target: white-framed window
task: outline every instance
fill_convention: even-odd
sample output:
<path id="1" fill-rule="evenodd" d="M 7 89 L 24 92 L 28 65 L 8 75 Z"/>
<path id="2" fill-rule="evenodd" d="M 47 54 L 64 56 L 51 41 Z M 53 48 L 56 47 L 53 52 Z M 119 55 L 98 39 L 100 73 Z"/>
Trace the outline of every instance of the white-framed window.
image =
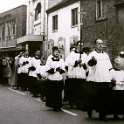
<path id="1" fill-rule="evenodd" d="M 78 24 L 78 7 L 71 10 L 71 23 L 72 27 L 75 26 L 79 25 Z"/>
<path id="2" fill-rule="evenodd" d="M 103 4 L 103 0 L 96 0 L 96 20 L 103 19 L 104 17 L 104 11 Z"/>
<path id="3" fill-rule="evenodd" d="M 57 31 L 58 29 L 58 15 L 54 15 L 53 17 L 52 15 L 52 29 L 53 31 Z"/>

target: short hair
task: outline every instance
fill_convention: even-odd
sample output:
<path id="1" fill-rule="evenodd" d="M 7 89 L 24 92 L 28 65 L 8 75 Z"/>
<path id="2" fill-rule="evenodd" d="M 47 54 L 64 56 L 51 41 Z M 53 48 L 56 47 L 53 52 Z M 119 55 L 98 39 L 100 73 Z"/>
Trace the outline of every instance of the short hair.
<path id="1" fill-rule="evenodd" d="M 78 44 L 83 44 L 84 46 L 83 42 L 79 41 L 76 43 L 76 47 Z"/>
<path id="2" fill-rule="evenodd" d="M 57 51 L 55 50 L 59 51 L 59 48 L 57 46 L 53 46 L 55 47 L 52 47 L 52 52 Z"/>
<path id="3" fill-rule="evenodd" d="M 102 42 L 103 44 L 103 40 L 98 38 L 99 39 L 95 39 L 95 44 L 99 42 Z"/>
<path id="4" fill-rule="evenodd" d="M 85 53 L 90 52 L 91 52 L 91 48 L 89 47 L 84 47 L 83 50 L 83 52 L 87 52 Z"/>
<path id="5" fill-rule="evenodd" d="M 124 51 L 121 51 L 119 54 L 120 57 L 124 58 Z"/>

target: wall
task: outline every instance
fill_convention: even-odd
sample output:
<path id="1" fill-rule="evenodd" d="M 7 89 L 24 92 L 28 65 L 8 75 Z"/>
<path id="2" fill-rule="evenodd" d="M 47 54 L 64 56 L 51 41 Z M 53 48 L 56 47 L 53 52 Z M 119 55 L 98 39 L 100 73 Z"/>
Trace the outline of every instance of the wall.
<path id="1" fill-rule="evenodd" d="M 107 49 L 109 53 L 112 58 L 117 55 L 120 49 L 124 49 L 120 46 L 124 46 L 124 41 L 122 44 L 123 39 L 121 34 L 122 32 L 124 33 L 121 28 L 121 25 L 117 22 L 118 18 L 117 9 L 115 5 L 115 0 L 103 0 L 104 8 L 104 10 L 105 18 L 104 18 L 101 20 L 96 20 L 96 4 L 95 0 L 85 0 L 81 1 L 81 8 L 83 8 L 86 13 L 86 16 L 84 16 L 84 23 L 82 35 L 85 37 L 83 37 L 85 44 L 86 45 L 90 45 L 94 46 L 94 41 L 96 38 L 100 38 L 106 41 L 106 43 L 108 47 L 108 49 Z"/>
<path id="2" fill-rule="evenodd" d="M 0 45 L 0 47 L 9 47 L 16 46 L 16 39 L 20 37 L 25 35 L 26 33 L 26 15 L 27 17 L 26 12 L 27 14 L 26 6 L 24 5 L 17 7 L 11 10 L 4 12 L 0 14 L 0 25 L 5 25 L 5 39 L 3 40 L 1 40 Z M 12 27 L 11 22 L 13 20 L 15 21 L 13 21 L 15 25 L 15 34 L 12 34 Z M 8 39 L 8 29 L 7 25 L 8 23 L 10 27 L 9 29 L 11 30 L 10 33 L 10 39 Z"/>
<path id="3" fill-rule="evenodd" d="M 72 28 L 71 23 L 71 10 L 74 8 L 79 7 L 79 11 L 80 9 L 80 2 L 75 2 L 77 3 L 74 3 L 65 7 L 61 8 L 58 10 L 53 12 L 48 15 L 48 42 L 52 40 L 54 41 L 54 44 L 55 46 L 58 45 L 58 41 L 63 39 L 64 40 L 64 44 L 65 56 L 67 56 L 70 51 L 70 44 L 75 36 L 78 37 L 77 40 L 80 40 L 80 25 L 77 26 Z M 58 17 L 58 31 L 54 32 L 52 30 L 52 16 L 56 15 L 57 13 Z M 80 16 L 79 19 L 80 21 Z"/>

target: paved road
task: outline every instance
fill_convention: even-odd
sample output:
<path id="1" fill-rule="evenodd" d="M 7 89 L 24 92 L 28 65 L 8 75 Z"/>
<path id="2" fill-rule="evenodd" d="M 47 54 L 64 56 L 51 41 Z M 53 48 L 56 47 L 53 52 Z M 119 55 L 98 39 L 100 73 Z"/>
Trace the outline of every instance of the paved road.
<path id="1" fill-rule="evenodd" d="M 24 94 L 20 94 L 16 92 L 14 92 L 6 87 L 4 87 L 0 86 L 0 124 L 107 124 L 105 123 L 112 124 L 123 124 L 124 122 L 123 120 L 115 121 L 114 122 L 111 118 L 107 121 L 101 121 L 96 118 L 98 117 L 96 113 L 92 116 L 94 116 L 94 119 L 88 119 L 87 114 L 77 110 L 65 109 L 61 112 L 54 112 L 49 108 L 48 108 L 43 104 L 45 103 L 38 102 L 37 99 L 35 99 L 30 96 Z"/>

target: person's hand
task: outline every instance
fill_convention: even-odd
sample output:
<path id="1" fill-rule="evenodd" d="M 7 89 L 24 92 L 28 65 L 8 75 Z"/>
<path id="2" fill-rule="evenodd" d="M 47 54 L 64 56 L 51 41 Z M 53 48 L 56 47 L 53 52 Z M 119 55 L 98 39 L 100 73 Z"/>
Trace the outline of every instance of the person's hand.
<path id="1" fill-rule="evenodd" d="M 47 71 L 49 74 L 54 74 L 55 72 L 54 73 L 54 68 L 52 68 Z"/>

